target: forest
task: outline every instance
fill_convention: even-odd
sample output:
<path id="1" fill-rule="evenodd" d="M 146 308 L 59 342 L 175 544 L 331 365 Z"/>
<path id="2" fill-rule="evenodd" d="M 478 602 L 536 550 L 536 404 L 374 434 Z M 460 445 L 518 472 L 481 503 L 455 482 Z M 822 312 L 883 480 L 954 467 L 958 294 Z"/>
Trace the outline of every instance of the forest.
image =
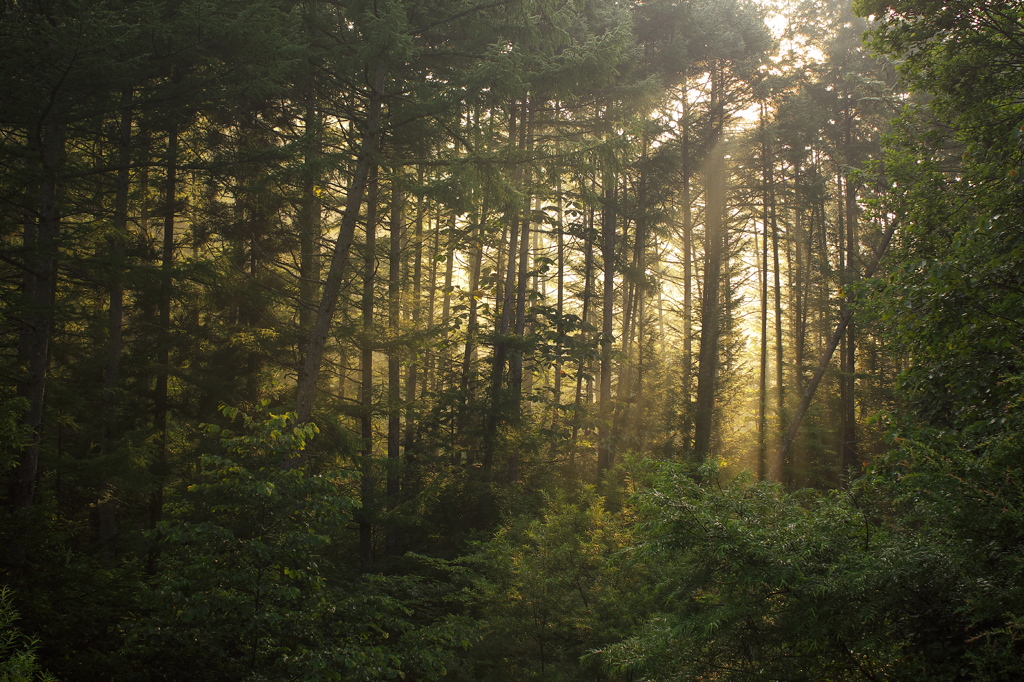
<path id="1" fill-rule="evenodd" d="M 584 0 L 2 0 L 0 45 L 0 681 L 323 681 L 1018 680 L 1024 665 L 1024 2 L 1020 0 Z"/>

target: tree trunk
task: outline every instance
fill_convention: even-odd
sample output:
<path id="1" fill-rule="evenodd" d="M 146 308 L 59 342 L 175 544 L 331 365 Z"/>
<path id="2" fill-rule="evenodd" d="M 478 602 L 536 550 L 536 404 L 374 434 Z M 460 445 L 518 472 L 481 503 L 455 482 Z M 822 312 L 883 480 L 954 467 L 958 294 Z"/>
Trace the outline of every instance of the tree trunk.
<path id="1" fill-rule="evenodd" d="M 562 178 L 560 172 L 556 181 L 556 259 L 557 263 L 556 282 L 556 340 L 554 370 L 554 379 L 552 392 L 554 403 L 554 408 L 552 416 L 552 426 L 556 427 L 560 424 L 562 408 L 563 341 L 565 334 L 564 316 L 565 282 L 565 239 L 564 203 Z M 556 145 L 556 154 L 560 151 Z"/>
<path id="2" fill-rule="evenodd" d="M 404 202 L 399 174 L 396 173 L 392 183 L 392 198 L 389 241 L 389 265 L 388 288 L 389 317 L 388 382 L 388 446 L 386 492 L 389 514 L 385 535 L 386 553 L 392 556 L 397 554 L 399 538 L 393 512 L 399 502 L 400 492 L 401 396 L 400 347 L 398 342 L 400 334 L 401 262 L 402 217 Z"/>
<path id="3" fill-rule="evenodd" d="M 61 220 L 58 205 L 60 184 L 59 171 L 63 161 L 66 132 L 63 126 L 51 121 L 45 121 L 31 143 L 39 155 L 40 182 L 38 212 L 35 216 L 26 216 L 24 243 L 27 253 L 22 292 L 24 307 L 23 327 L 20 333 L 18 353 L 19 365 L 26 369 L 18 384 L 18 395 L 28 403 L 21 421 L 28 431 L 28 440 L 12 473 L 9 502 L 13 508 L 29 508 L 34 504 L 38 474 L 39 458 L 43 429 L 46 384 L 54 322 L 54 313 L 58 268 L 58 242 Z"/>
<path id="4" fill-rule="evenodd" d="M 692 328 L 693 306 L 693 231 L 691 186 L 692 176 L 689 136 L 689 108 L 685 80 L 682 92 L 682 177 L 681 187 L 683 254 L 683 355 L 682 398 L 684 405 L 682 431 L 684 433 L 682 447 L 684 451 L 689 451 L 691 446 L 692 422 L 692 412 L 691 405 L 692 397 L 693 333 Z"/>
<path id="5" fill-rule="evenodd" d="M 422 292 L 423 229 L 425 202 L 423 197 L 417 197 L 415 226 L 414 230 L 411 317 L 412 331 L 419 333 L 421 324 Z M 406 417 L 404 442 L 407 456 L 416 439 L 416 426 L 414 416 L 414 407 L 417 395 L 418 376 L 422 359 L 420 348 L 410 349 L 411 355 L 406 374 L 405 391 Z M 424 172 L 422 166 L 418 170 L 417 186 L 424 186 Z"/>
<path id="6" fill-rule="evenodd" d="M 154 527 L 162 519 L 164 486 L 169 475 L 168 432 L 170 351 L 172 341 L 171 324 L 171 310 L 173 291 L 173 275 L 177 194 L 178 132 L 172 128 L 168 135 L 167 161 L 164 194 L 164 219 L 161 264 L 161 284 L 159 308 L 159 322 L 160 328 L 157 361 L 154 413 L 154 425 L 157 436 L 157 448 L 151 470 L 156 486 L 150 497 L 150 528 Z"/>
<path id="7" fill-rule="evenodd" d="M 426 305 L 427 313 L 426 327 L 432 335 L 436 332 L 435 327 L 438 261 L 441 251 L 440 232 L 440 217 L 436 213 L 431 220 L 428 216 L 428 223 L 432 221 L 434 225 L 427 280 L 429 288 Z M 421 393 L 427 391 L 433 385 L 436 362 L 436 354 L 432 351 L 426 354 L 421 380 Z"/>
<path id="8" fill-rule="evenodd" d="M 300 204 L 298 213 L 299 257 L 298 309 L 300 334 L 299 349 L 300 358 L 308 357 L 310 336 L 316 313 L 316 295 L 319 289 L 321 266 L 320 240 L 322 233 L 321 201 L 318 195 L 318 187 L 321 181 L 318 165 L 322 150 L 322 114 L 318 109 L 311 81 L 305 96 L 305 126 L 303 138 L 304 153 Z"/>
<path id="9" fill-rule="evenodd" d="M 768 176 L 768 203 L 770 211 L 770 227 L 772 251 L 773 292 L 774 308 L 775 336 L 775 361 L 776 433 L 780 435 L 785 423 L 784 347 L 784 340 L 779 245 L 779 232 L 777 214 L 777 195 L 775 183 L 774 167 L 769 161 Z"/>
<path id="10" fill-rule="evenodd" d="M 114 393 L 119 383 L 121 362 L 123 350 L 122 335 L 124 311 L 124 277 L 126 265 L 126 245 L 128 238 L 128 207 L 130 184 L 131 140 L 132 112 L 130 107 L 131 91 L 125 91 L 122 95 L 122 106 L 118 132 L 118 167 L 115 185 L 113 224 L 113 232 L 108 241 L 109 254 L 111 258 L 108 315 L 108 335 L 107 362 L 103 378 L 104 413 L 108 432 L 112 431 L 116 409 L 114 402 Z"/>
<path id="11" fill-rule="evenodd" d="M 445 268 L 444 283 L 442 289 L 442 304 L 441 327 L 446 340 L 438 354 L 438 361 L 434 376 L 435 380 L 434 391 L 439 393 L 444 390 L 444 385 L 451 372 L 452 355 L 451 350 L 451 320 L 452 298 L 454 283 L 454 267 L 456 240 L 457 217 L 454 211 L 450 214 L 445 257 Z"/>
<path id="12" fill-rule="evenodd" d="M 373 465 L 374 436 L 373 431 L 373 372 L 374 332 L 373 328 L 374 292 L 376 265 L 376 248 L 378 176 L 377 167 L 375 163 L 369 173 L 365 240 L 363 256 L 363 283 L 361 303 L 362 337 L 361 345 L 360 418 L 360 432 L 362 443 L 360 462 L 360 510 L 358 515 L 360 564 L 363 570 L 369 570 L 373 560 L 372 545 L 373 516 L 375 511 L 374 492 L 375 479 Z"/>
<path id="13" fill-rule="evenodd" d="M 470 243 L 472 250 L 470 269 L 469 291 L 470 293 L 466 337 L 460 376 L 460 411 L 457 428 L 460 434 L 466 432 L 469 408 L 471 397 L 471 378 L 473 371 L 473 362 L 477 349 L 479 329 L 479 306 L 478 302 L 484 238 L 483 223 L 487 214 L 487 207 L 483 206 L 478 213 Z"/>
<path id="14" fill-rule="evenodd" d="M 856 336 L 854 320 L 850 320 L 847 327 L 841 367 L 843 407 L 843 428 L 841 454 L 842 469 L 844 476 L 851 477 L 860 469 L 861 464 L 857 446 L 856 423 Z M 853 286 L 856 275 L 857 208 L 856 199 L 856 188 L 847 171 L 845 182 L 846 241 L 845 248 L 846 252 L 844 278 L 844 308 L 849 309 L 853 304 Z M 846 117 L 846 156 L 850 155 L 852 120 L 851 112 L 847 108 Z M 847 157 L 847 165 L 852 160 Z"/>
<path id="15" fill-rule="evenodd" d="M 532 182 L 532 171 L 528 165 L 522 172 L 522 176 L 517 184 L 527 191 L 520 208 L 521 212 L 518 263 L 515 292 L 515 313 L 514 334 L 516 341 L 516 346 L 510 358 L 510 387 L 513 404 L 511 408 L 513 414 L 517 416 L 521 410 L 522 398 L 525 327 L 526 323 L 526 305 L 528 285 L 528 274 L 530 262 L 530 240 L 531 232 L 530 211 L 532 204 L 529 188 Z M 524 101 L 518 149 L 523 152 L 532 150 L 532 126 L 533 112 L 529 103 Z"/>
<path id="16" fill-rule="evenodd" d="M 712 68 L 711 116 L 709 123 L 709 138 L 711 145 L 705 173 L 705 233 L 704 284 L 702 292 L 700 345 L 695 416 L 694 453 L 698 461 L 706 461 L 712 454 L 711 449 L 715 415 L 715 403 L 717 383 L 721 310 L 720 292 L 722 263 L 725 240 L 724 218 L 725 208 L 725 165 L 724 150 L 721 145 L 724 114 L 720 98 L 718 68 Z"/>
<path id="17" fill-rule="evenodd" d="M 579 432 L 581 427 L 583 412 L 584 379 L 587 372 L 587 347 L 590 343 L 587 338 L 591 313 L 593 293 L 594 271 L 594 250 L 591 240 L 594 235 L 595 211 L 592 203 L 587 209 L 586 228 L 584 242 L 584 276 L 582 296 L 582 309 L 581 313 L 582 327 L 579 335 L 581 340 L 579 347 L 580 352 L 577 365 L 572 428 L 570 447 L 570 462 L 574 462 Z M 581 188 L 583 184 L 582 178 L 580 182 Z"/>
<path id="18" fill-rule="evenodd" d="M 377 66 L 368 99 L 366 115 L 367 124 L 352 180 L 348 189 L 345 207 L 313 326 L 306 347 L 306 354 L 299 373 L 296 397 L 296 414 L 299 422 L 308 422 L 311 416 L 316 389 L 326 345 L 335 311 L 362 201 L 381 136 L 381 119 L 386 70 L 383 63 Z"/>
<path id="19" fill-rule="evenodd" d="M 611 427 L 612 409 L 612 353 L 614 333 L 614 289 L 616 228 L 617 222 L 616 207 L 617 195 L 615 174 L 609 170 L 605 170 L 603 192 L 604 196 L 602 221 L 601 250 L 603 268 L 602 331 L 600 345 L 600 408 L 597 475 L 599 483 L 607 471 L 613 464 L 613 455 Z"/>
<path id="20" fill-rule="evenodd" d="M 767 114 L 766 105 L 763 101 L 760 105 L 760 131 L 762 138 L 761 152 L 762 156 L 762 247 L 760 251 L 759 283 L 760 295 L 760 328 L 758 402 L 758 480 L 765 480 L 767 469 L 767 409 L 768 311 L 768 227 L 770 220 L 770 211 L 768 195 L 769 174 L 768 167 L 772 161 L 769 157 L 765 124 Z M 755 235 L 755 248 L 757 240 Z"/>

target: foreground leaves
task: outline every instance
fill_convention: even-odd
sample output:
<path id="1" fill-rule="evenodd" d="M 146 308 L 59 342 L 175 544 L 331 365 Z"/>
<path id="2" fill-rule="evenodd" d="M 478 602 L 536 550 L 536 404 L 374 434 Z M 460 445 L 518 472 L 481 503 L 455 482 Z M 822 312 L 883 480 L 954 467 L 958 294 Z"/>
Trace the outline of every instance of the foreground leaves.
<path id="1" fill-rule="evenodd" d="M 676 466 L 665 466 L 653 490 L 642 496 L 648 561 L 660 566 L 659 599 L 664 605 L 630 636 L 603 652 L 611 669 L 631 672 L 646 680 L 703 679 L 869 680 L 1011 679 L 1024 658 L 1020 626 L 1024 605 L 1021 583 L 1024 554 L 1021 531 L 1021 446 L 1015 434 L 993 442 L 982 456 L 931 443 L 904 438 L 897 449 L 849 492 L 784 491 L 774 484 L 702 486 Z"/>

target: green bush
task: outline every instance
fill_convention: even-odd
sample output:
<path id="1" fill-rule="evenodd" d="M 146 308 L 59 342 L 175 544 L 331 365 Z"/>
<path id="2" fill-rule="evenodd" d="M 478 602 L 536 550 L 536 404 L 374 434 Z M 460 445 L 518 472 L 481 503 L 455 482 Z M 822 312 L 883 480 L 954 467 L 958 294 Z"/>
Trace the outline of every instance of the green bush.
<path id="1" fill-rule="evenodd" d="M 11 604 L 9 589 L 0 588 L 0 682 L 54 682 L 55 678 L 44 671 L 37 662 L 36 653 L 37 641 L 22 634 L 15 624 L 19 617 Z"/>

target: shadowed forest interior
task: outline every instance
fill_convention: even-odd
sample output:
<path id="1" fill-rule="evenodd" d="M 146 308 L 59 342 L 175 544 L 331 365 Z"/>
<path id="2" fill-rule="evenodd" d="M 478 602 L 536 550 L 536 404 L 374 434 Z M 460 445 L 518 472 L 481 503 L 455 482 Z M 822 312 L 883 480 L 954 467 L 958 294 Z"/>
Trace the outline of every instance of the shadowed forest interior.
<path id="1" fill-rule="evenodd" d="M 603 680 L 1014 680 L 1024 664 L 1024 2 L 1011 0 L 452 0 L 5 0 L 0 8 L 0 396 L 0 680 Z"/>

